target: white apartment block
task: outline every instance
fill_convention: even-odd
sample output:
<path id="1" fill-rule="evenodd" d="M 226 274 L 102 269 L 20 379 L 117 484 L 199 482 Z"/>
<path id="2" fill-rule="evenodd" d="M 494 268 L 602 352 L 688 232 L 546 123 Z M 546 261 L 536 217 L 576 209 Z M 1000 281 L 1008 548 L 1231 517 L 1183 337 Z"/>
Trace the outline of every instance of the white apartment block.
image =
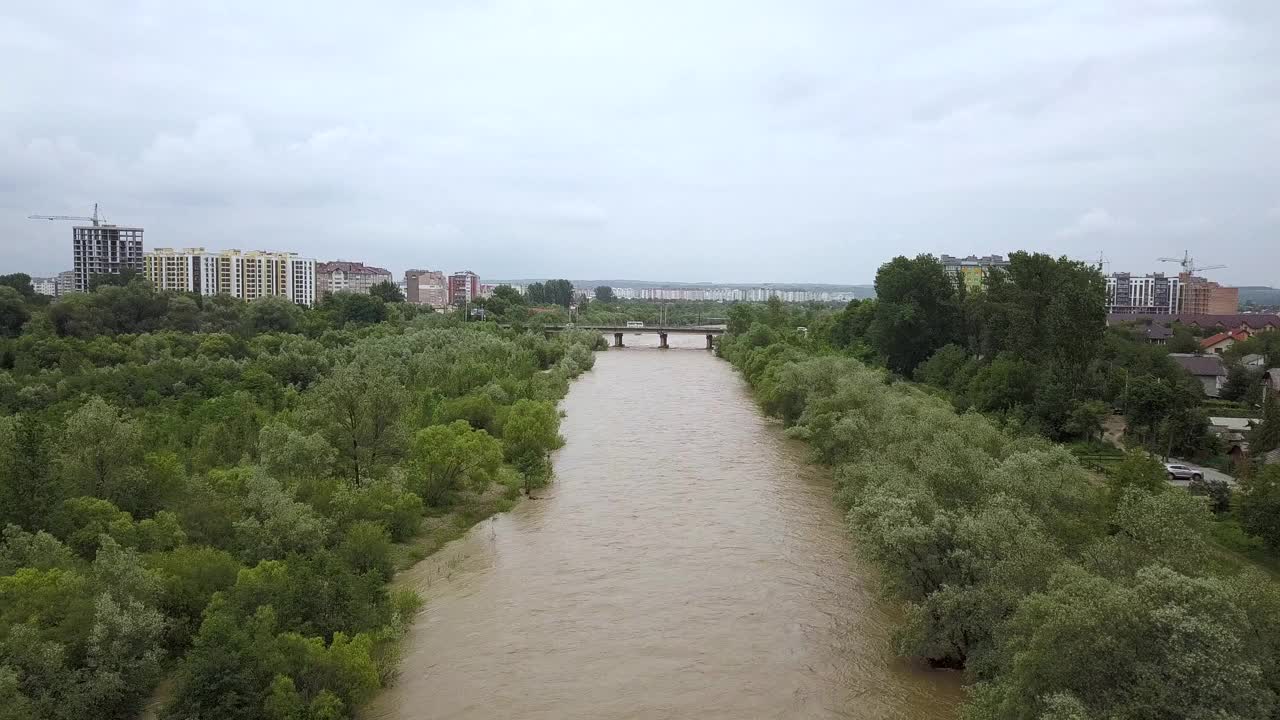
<path id="1" fill-rule="evenodd" d="M 1131 275 L 1127 273 L 1114 273 L 1106 278 L 1106 287 L 1108 312 L 1115 314 L 1172 314 L 1180 312 L 1182 307 L 1183 281 L 1177 276 L 1167 276 L 1161 273 L 1139 276 Z"/>
<path id="2" fill-rule="evenodd" d="M 202 248 L 186 248 L 181 250 L 158 248 L 145 254 L 145 274 L 157 289 L 196 293 L 207 297 L 223 293 L 245 300 L 272 295 L 286 297 L 300 305 L 314 306 L 317 296 L 316 260 L 291 253 L 229 250 L 209 253 Z"/>

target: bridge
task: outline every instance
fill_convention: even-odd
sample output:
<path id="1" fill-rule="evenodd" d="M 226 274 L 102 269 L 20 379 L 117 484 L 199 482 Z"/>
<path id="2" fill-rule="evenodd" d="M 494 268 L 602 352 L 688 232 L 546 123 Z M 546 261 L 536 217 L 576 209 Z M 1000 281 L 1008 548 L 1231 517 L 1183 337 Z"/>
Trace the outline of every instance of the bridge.
<path id="1" fill-rule="evenodd" d="M 628 333 L 656 333 L 660 340 L 660 348 L 664 349 L 669 348 L 668 339 L 669 334 L 706 335 L 706 349 L 713 349 L 713 337 L 727 333 L 727 327 L 722 325 L 688 326 L 646 326 L 642 327 L 579 325 L 570 324 L 568 325 L 547 325 L 542 328 L 545 333 L 569 331 L 586 331 L 607 334 L 612 333 L 614 337 L 613 347 L 624 347 L 623 336 Z"/>

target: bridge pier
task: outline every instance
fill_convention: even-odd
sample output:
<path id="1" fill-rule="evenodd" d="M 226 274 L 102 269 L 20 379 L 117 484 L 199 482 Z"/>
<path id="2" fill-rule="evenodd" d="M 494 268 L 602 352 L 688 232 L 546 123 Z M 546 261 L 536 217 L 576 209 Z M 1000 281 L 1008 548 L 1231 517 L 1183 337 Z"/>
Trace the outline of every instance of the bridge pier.
<path id="1" fill-rule="evenodd" d="M 660 342 L 660 349 L 669 349 L 668 338 L 668 334 L 664 332 L 659 332 Z"/>
<path id="2" fill-rule="evenodd" d="M 713 335 L 707 333 L 706 338 L 706 350 L 713 350 Z"/>
<path id="3" fill-rule="evenodd" d="M 614 335 L 614 341 L 613 346 L 619 348 L 624 347 L 623 342 L 623 333 L 617 331 Z"/>

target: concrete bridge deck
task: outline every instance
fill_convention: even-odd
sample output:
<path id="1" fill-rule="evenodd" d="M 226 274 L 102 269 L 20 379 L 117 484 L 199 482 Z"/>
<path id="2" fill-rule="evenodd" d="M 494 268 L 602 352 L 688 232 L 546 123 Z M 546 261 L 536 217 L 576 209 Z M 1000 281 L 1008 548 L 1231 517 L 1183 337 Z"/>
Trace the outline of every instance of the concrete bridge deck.
<path id="1" fill-rule="evenodd" d="M 614 347 L 624 347 L 623 336 L 627 334 L 657 333 L 660 339 L 660 348 L 669 348 L 667 337 L 671 334 L 706 335 L 706 349 L 713 349 L 713 337 L 727 333 L 727 327 L 722 325 L 708 326 L 647 326 L 641 327 L 586 325 L 548 325 L 543 327 L 543 331 L 547 333 L 570 331 L 579 331 L 598 332 L 602 334 L 614 333 Z"/>

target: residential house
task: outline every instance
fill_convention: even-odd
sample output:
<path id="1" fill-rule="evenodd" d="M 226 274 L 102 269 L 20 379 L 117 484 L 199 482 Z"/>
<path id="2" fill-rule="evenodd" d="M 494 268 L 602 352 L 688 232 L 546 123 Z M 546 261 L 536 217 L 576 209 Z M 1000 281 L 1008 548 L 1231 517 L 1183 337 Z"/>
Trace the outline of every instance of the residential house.
<path id="1" fill-rule="evenodd" d="M 1200 345 L 1203 352 L 1211 352 L 1215 354 L 1221 354 L 1228 348 L 1236 343 L 1249 339 L 1253 333 L 1248 327 L 1242 327 L 1218 333 L 1201 341 Z"/>
<path id="2" fill-rule="evenodd" d="M 1247 368 L 1264 369 L 1266 366 L 1266 360 L 1264 355 L 1254 353 L 1243 356 L 1240 360 L 1241 365 Z"/>
<path id="3" fill-rule="evenodd" d="M 1264 373 L 1264 381 L 1270 388 L 1274 392 L 1280 393 L 1280 368 L 1273 368 Z"/>
<path id="4" fill-rule="evenodd" d="M 1170 358 L 1201 382 L 1204 393 L 1209 397 L 1218 397 L 1227 377 L 1227 372 L 1221 358 L 1217 355 L 1206 355 L 1183 353 L 1171 353 Z"/>

